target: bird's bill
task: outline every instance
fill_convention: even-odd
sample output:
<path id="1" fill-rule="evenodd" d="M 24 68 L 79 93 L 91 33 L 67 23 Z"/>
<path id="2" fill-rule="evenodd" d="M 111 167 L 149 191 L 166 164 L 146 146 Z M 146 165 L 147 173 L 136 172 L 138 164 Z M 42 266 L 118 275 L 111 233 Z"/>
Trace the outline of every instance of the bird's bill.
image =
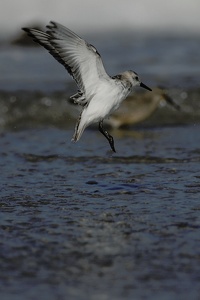
<path id="1" fill-rule="evenodd" d="M 147 90 L 152 91 L 152 89 L 151 89 L 143 83 L 141 81 L 140 86 L 141 87 L 147 89 Z"/>
<path id="2" fill-rule="evenodd" d="M 168 96 L 168 95 L 164 94 L 166 95 L 163 95 L 165 100 L 166 100 L 166 102 L 172 106 L 177 110 L 180 111 L 181 109 L 181 107 L 172 100 L 173 99 Z"/>

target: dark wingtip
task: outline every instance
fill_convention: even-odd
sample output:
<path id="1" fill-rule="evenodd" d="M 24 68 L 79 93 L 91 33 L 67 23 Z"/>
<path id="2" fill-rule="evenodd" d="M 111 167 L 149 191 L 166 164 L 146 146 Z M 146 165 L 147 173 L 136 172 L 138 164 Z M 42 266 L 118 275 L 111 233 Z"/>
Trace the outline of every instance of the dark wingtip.
<path id="1" fill-rule="evenodd" d="M 23 27 L 21 29 L 26 32 L 29 32 L 29 28 Z"/>
<path id="2" fill-rule="evenodd" d="M 52 21 L 50 21 L 48 25 L 47 24 L 46 28 L 50 29 L 58 27 L 56 25 L 56 22 Z"/>
<path id="3" fill-rule="evenodd" d="M 56 24 L 56 22 L 51 20 L 49 23 L 55 26 Z"/>

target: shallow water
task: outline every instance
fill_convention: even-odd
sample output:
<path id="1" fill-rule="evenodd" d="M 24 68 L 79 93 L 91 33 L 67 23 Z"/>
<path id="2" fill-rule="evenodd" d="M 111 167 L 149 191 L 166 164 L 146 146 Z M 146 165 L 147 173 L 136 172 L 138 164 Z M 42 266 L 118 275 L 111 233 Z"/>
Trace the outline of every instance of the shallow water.
<path id="1" fill-rule="evenodd" d="M 1 299 L 36 299 L 40 295 L 46 299 L 198 299 L 200 291 L 199 285 L 200 241 L 199 236 L 200 222 L 199 209 L 200 175 L 199 126 L 185 127 L 142 130 L 136 135 L 116 139 L 117 155 L 106 153 L 107 141 L 95 131 L 88 130 L 83 140 L 78 144 L 68 143 L 73 132 L 56 129 L 28 130 L 17 132 L 7 132 L 1 135 L 0 175 L 1 189 Z"/>
<path id="2" fill-rule="evenodd" d="M 110 152 L 107 140 L 98 132 L 97 128 L 87 128 L 81 140 L 77 144 L 71 143 L 75 122 L 71 108 L 67 102 L 68 96 L 74 93 L 74 86 L 57 75 L 61 69 L 57 66 L 54 73 L 54 65 L 49 64 L 48 55 L 40 49 L 27 51 L 16 47 L 14 52 L 1 52 L 0 60 L 6 62 L 6 57 L 12 61 L 8 68 L 4 64 L 5 74 L 0 79 L 0 109 L 0 263 L 0 292 L 2 300 L 41 299 L 65 299 L 90 300 L 131 299 L 174 300 L 199 299 L 200 261 L 200 199 L 200 147 L 199 88 L 197 81 L 200 71 L 197 53 L 197 40 L 179 38 L 177 43 L 174 38 L 165 40 L 160 38 L 149 41 L 144 49 L 144 40 L 134 44 L 129 39 L 121 43 L 116 39 L 112 40 L 113 46 L 126 45 L 126 56 L 121 59 L 121 52 L 116 52 L 117 59 L 112 55 L 115 48 L 107 47 L 108 55 L 104 55 L 114 71 L 130 66 L 132 51 L 136 47 L 140 59 L 133 58 L 134 62 L 141 66 L 149 86 L 164 83 L 170 95 L 182 108 L 181 113 L 167 107 L 161 108 L 147 121 L 137 126 L 121 130 L 109 130 L 115 139 L 116 155 Z M 100 37 L 94 44 L 107 48 Z M 163 50 L 173 58 L 172 63 L 166 55 L 162 61 Z M 140 63 L 149 55 L 143 67 Z M 153 68 L 145 68 L 146 63 Z M 171 45 L 170 52 L 166 49 Z M 173 73 L 172 65 L 176 66 Z"/>

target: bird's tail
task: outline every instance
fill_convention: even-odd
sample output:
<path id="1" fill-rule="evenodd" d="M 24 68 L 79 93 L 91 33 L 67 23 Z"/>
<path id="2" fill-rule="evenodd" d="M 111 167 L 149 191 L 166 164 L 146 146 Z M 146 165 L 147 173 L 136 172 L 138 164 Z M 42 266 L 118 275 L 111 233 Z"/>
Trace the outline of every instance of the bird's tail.
<path id="1" fill-rule="evenodd" d="M 80 121 L 82 121 L 81 119 L 81 115 L 83 114 L 80 114 L 79 118 L 76 124 L 74 135 L 73 134 L 72 140 L 73 142 L 77 142 L 81 137 L 87 125 L 87 124 Z"/>

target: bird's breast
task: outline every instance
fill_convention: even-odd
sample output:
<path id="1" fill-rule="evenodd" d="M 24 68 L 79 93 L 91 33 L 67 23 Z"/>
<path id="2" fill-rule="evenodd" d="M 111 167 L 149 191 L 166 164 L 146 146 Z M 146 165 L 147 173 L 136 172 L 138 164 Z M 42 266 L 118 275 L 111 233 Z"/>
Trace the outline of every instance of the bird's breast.
<path id="1" fill-rule="evenodd" d="M 114 82 L 104 82 L 100 84 L 96 88 L 95 92 L 93 92 L 93 96 L 89 104 L 85 110 L 84 114 L 88 119 L 90 123 L 93 121 L 98 121 L 107 117 L 119 107 L 122 101 L 126 98 L 127 94 L 127 91 L 125 91 L 123 86 L 119 84 L 115 84 Z"/>

